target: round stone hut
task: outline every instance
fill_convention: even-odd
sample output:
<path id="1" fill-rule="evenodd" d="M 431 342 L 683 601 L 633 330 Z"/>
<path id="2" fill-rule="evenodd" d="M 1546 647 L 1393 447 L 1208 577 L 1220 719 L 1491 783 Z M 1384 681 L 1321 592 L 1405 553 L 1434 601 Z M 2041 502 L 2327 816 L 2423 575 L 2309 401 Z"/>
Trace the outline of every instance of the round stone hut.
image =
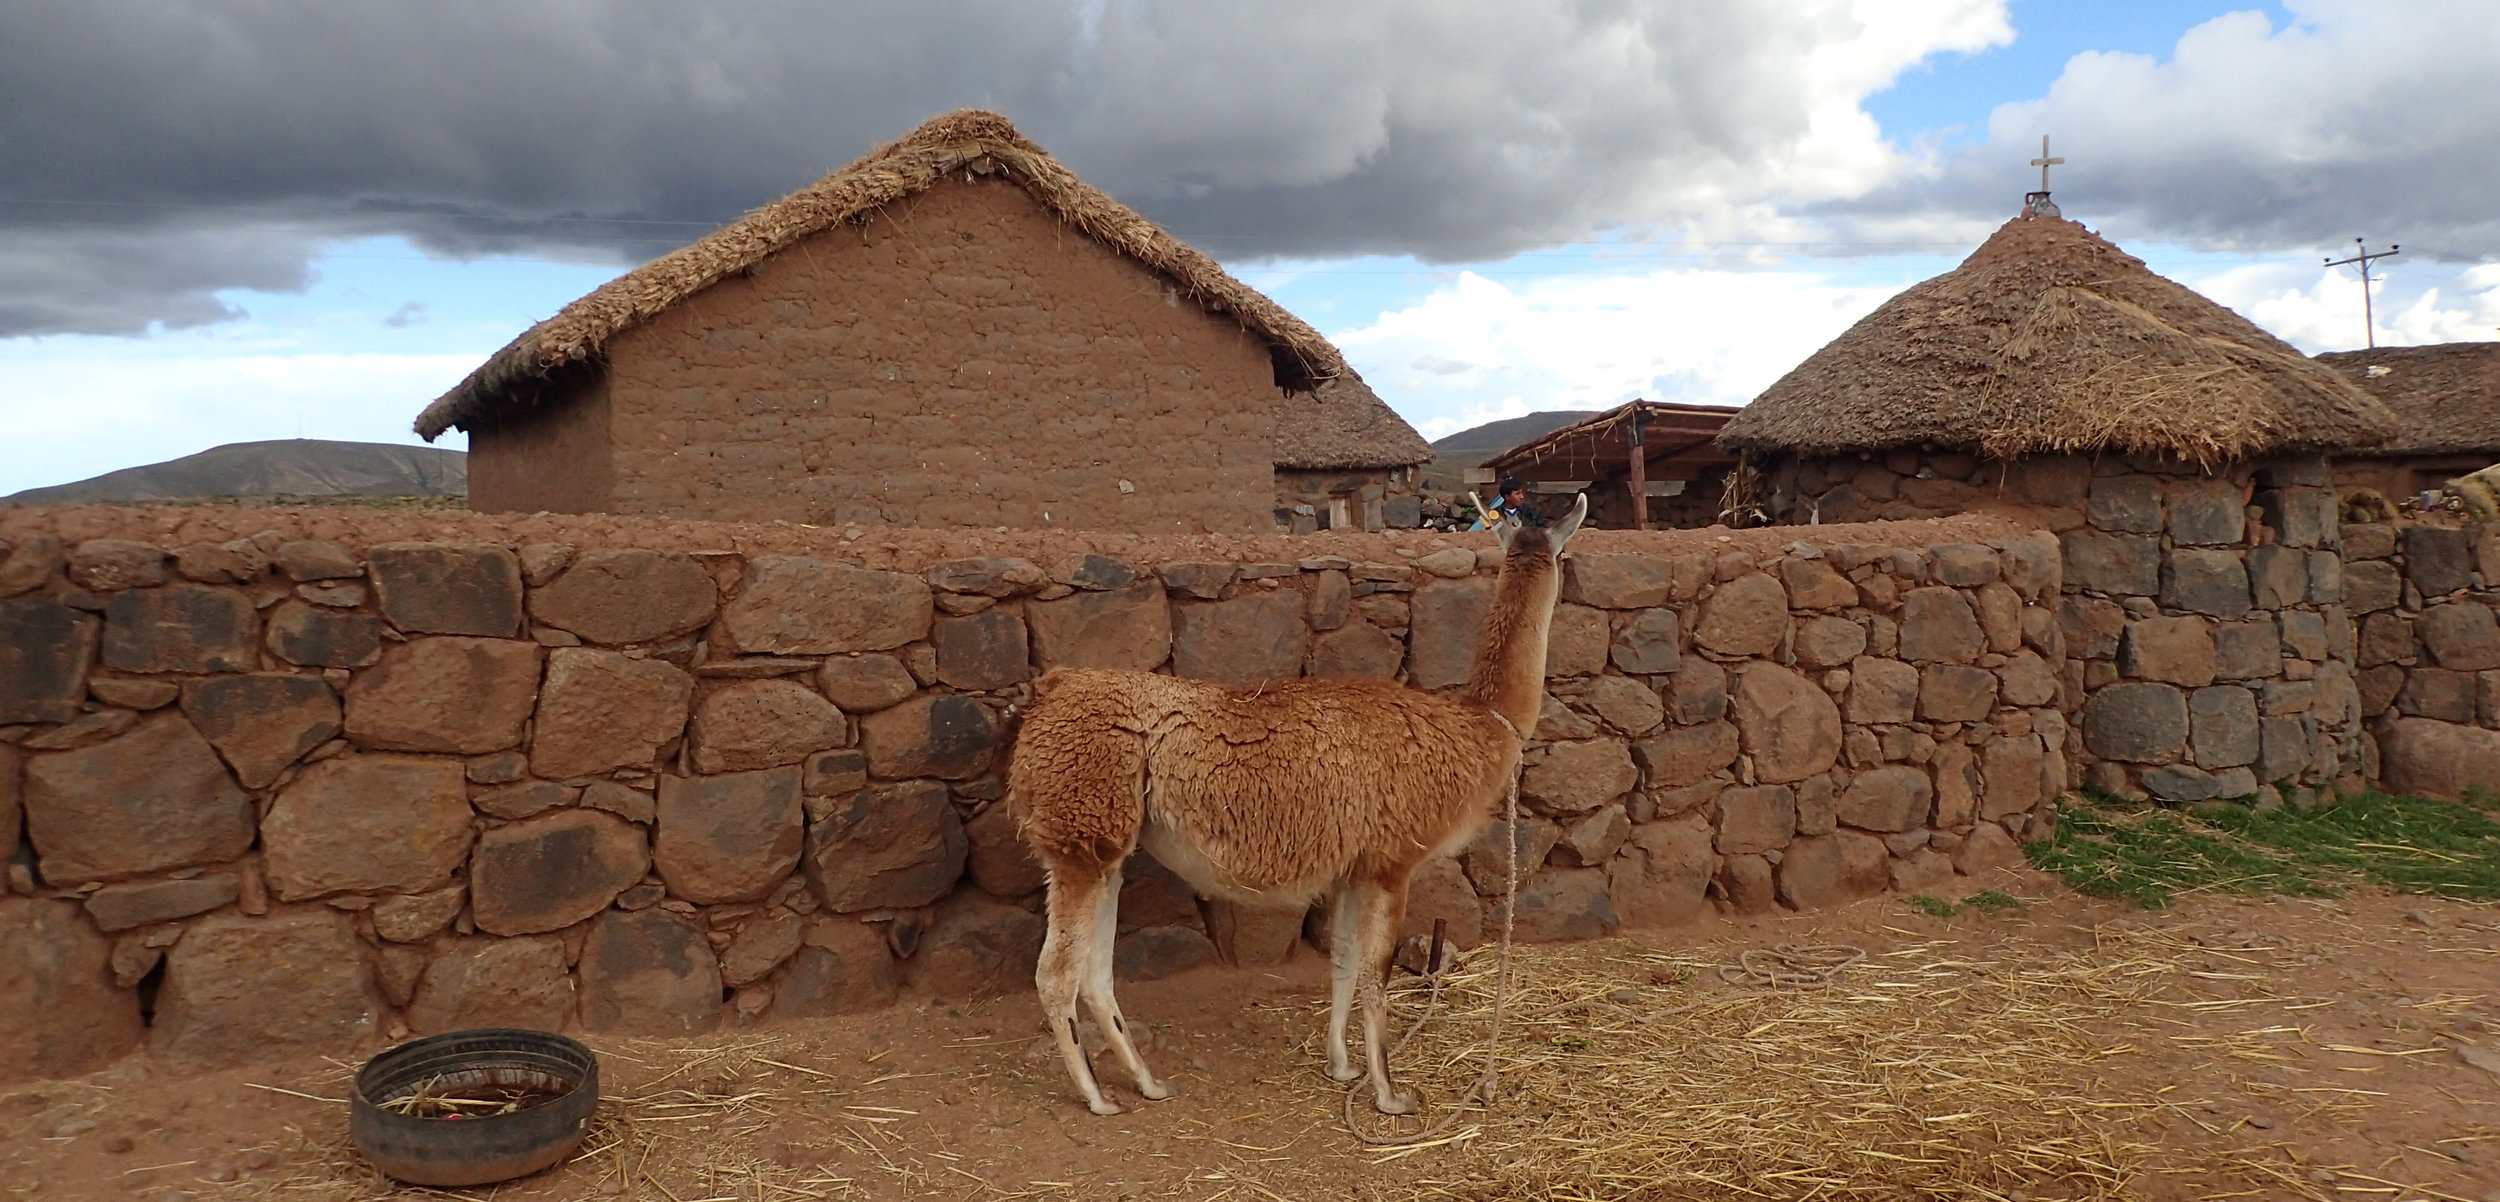
<path id="1" fill-rule="evenodd" d="M 2395 426 L 2389 411 L 2347 379 L 2072 222 L 2044 214 L 2012 219 L 1955 270 L 1907 289 L 1789 373 L 1730 421 L 1720 437 L 1758 480 L 1756 501 L 1773 522 L 1806 523 L 1938 516 L 2004 504 L 2027 506 L 2060 536 L 2064 580 L 2056 621 L 2024 634 L 2063 645 L 2067 752 L 2089 786 L 2113 794 L 2184 801 L 2358 785 L 2376 766 L 2359 724 L 2353 667 L 2355 627 L 2345 602 L 2336 498 L 2325 452 L 2380 442 Z"/>

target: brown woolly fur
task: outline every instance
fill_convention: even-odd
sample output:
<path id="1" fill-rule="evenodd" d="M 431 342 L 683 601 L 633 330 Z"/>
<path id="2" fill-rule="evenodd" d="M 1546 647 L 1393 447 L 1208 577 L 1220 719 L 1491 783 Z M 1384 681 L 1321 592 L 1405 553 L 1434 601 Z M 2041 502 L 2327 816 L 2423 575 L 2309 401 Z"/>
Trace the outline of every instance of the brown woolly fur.
<path id="1" fill-rule="evenodd" d="M 1068 224 L 1161 275 L 1209 312 L 1230 317 L 1268 346 L 1279 388 L 1306 393 L 1346 372 L 1341 356 L 1316 330 L 1231 276 L 1209 258 L 1078 178 L 996 113 L 966 109 L 933 119 L 907 135 L 712 234 L 611 281 L 523 333 L 421 413 L 414 429 L 428 440 L 499 409 L 531 403 L 551 376 L 573 365 L 596 364 L 606 343 L 620 332 L 808 237 L 841 223 L 870 221 L 883 206 L 926 190 L 953 172 L 1002 173 Z"/>
<path id="2" fill-rule="evenodd" d="M 2398 420 L 2398 431 L 2384 442 L 2353 452 L 2373 456 L 2468 453 L 2500 454 L 2500 342 L 2485 341 L 2324 353 L 2316 359 L 2341 373 L 2390 409 Z"/>
<path id="3" fill-rule="evenodd" d="M 1277 400 L 1273 430 L 1275 466 L 1301 470 L 1351 470 L 1407 467 L 1431 461 L 1436 452 L 1351 369 L 1310 396 L 1288 393 Z"/>
<path id="4" fill-rule="evenodd" d="M 1556 556 L 1586 515 L 1585 496 L 1551 532 L 1506 526 L 1497 531 L 1507 550 L 1470 687 L 1452 699 L 1377 680 L 1296 678 L 1246 689 L 1135 671 L 1059 670 L 1042 677 L 1022 718 L 1008 770 L 1006 803 L 1021 835 L 1049 871 L 1048 929 L 1035 974 L 1041 1001 L 1066 1066 L 1094 1114 L 1114 1114 L 1075 1034 L 1080 995 L 1145 1098 L 1175 1095 L 1146 1066 L 1127 1036 L 1112 988 L 1111 966 L 1122 864 L 1140 846 L 1202 893 L 1246 904 L 1295 909 L 1331 893 L 1332 998 L 1328 1049 L 1331 1075 L 1342 1082 L 1367 1074 L 1382 1112 L 1412 1113 L 1416 1100 L 1391 1084 L 1385 1067 L 1383 979 L 1416 867 L 1473 841 L 1506 795 L 1540 708 L 1548 628 L 1558 593 Z M 1347 1057 L 1347 1018 L 1360 990 L 1366 1067 L 1358 1073 Z"/>
<path id="5" fill-rule="evenodd" d="M 2074 222 L 2027 215 L 2010 221 L 1952 272 L 1922 282 L 1898 295 L 1772 385 L 1728 423 L 1719 439 L 1726 448 L 1825 455 L 1927 444 L 1977 450 L 1995 457 L 2101 450 L 2164 453 L 2205 465 L 2277 450 L 2371 446 L 2394 431 L 2394 415 L 2347 380 L 2220 305 L 2150 271 L 2143 263 Z"/>

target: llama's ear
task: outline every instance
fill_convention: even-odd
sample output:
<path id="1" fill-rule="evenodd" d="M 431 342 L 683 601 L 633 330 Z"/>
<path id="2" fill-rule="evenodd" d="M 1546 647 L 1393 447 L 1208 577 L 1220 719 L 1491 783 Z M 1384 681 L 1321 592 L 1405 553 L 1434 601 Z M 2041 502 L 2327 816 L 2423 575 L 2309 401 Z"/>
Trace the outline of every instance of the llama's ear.
<path id="1" fill-rule="evenodd" d="M 1583 491 L 1577 497 L 1574 507 L 1550 529 L 1549 536 L 1554 554 L 1559 556 L 1568 540 L 1576 533 L 1585 518 L 1588 507 L 1588 496 Z"/>
<path id="2" fill-rule="evenodd" d="M 1524 527 L 1517 517 L 1506 515 L 1494 524 L 1493 529 L 1500 546 L 1507 555 L 1516 533 Z"/>

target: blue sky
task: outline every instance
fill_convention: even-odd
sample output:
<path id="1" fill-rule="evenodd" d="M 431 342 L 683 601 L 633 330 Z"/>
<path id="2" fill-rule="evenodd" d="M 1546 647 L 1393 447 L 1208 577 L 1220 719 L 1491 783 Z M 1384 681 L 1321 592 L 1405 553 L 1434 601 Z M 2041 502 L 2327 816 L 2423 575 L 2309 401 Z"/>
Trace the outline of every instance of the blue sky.
<path id="1" fill-rule="evenodd" d="M 1427 436 L 1539 408 L 1598 408 L 1638 396 L 1737 405 L 1903 286 L 1951 267 L 1998 218 L 1952 209 L 1960 186 L 2009 217 L 2035 179 L 2032 105 L 2089 107 L 2051 96 L 2114 64 L 2166 72 L 2182 38 L 2221 17 L 2194 42 L 2282 48 L 2302 38 L 2294 10 L 2246 5 L 2015 0 L 2000 12 L 2013 37 L 1960 33 L 1983 50 L 1930 49 L 1877 91 L 1841 98 L 1880 129 L 1851 153 L 1892 157 L 1838 185 L 1816 178 L 1810 155 L 1774 181 L 1703 215 L 1599 225 L 1519 253 L 1432 264 L 1407 253 L 1230 263 L 1238 274 L 1335 338 L 1370 382 Z M 413 413 L 513 335 L 629 265 L 593 249 L 561 257 L 445 257 L 395 233 L 323 241 L 301 291 L 219 288 L 214 296 L 239 317 L 135 336 L 69 333 L 0 338 L 0 494 L 193 452 L 223 442 L 300 436 L 409 443 Z M 2345 232 L 2239 251 L 2230 232 L 2185 231 L 2145 197 L 2134 143 L 2099 144 L 2108 123 L 2072 120 L 2085 128 L 2047 128 L 2070 163 L 2058 169 L 2056 193 L 2067 215 L 2103 230 L 2160 271 L 2201 289 L 2311 352 L 2360 344 L 2359 284 L 2319 265 Z M 2395 259 L 2377 299 L 2382 342 L 2491 338 L 2500 321 L 2500 275 L 2481 259 Z M 1909 197 L 1887 213 L 1853 201 L 1888 188 Z M 1209 235 L 1199 245 L 1217 255 L 1260 240 Z M 2383 228 L 2350 232 L 2403 240 L 2408 228 L 2391 219 Z"/>

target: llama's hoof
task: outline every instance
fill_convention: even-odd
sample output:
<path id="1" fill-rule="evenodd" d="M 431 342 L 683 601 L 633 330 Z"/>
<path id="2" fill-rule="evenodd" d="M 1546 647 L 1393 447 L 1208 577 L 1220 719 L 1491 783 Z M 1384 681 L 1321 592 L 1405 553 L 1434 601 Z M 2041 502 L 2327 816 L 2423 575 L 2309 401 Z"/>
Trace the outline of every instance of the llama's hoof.
<path id="1" fill-rule="evenodd" d="M 1376 1107 L 1380 1113 L 1390 1115 L 1412 1115 L 1419 1112 L 1420 1106 L 1418 1098 L 1411 1090 L 1398 1089 L 1393 1091 L 1388 1100 L 1384 1103 L 1376 1098 Z"/>
<path id="2" fill-rule="evenodd" d="M 1141 1096 L 1149 1100 L 1167 1100 L 1179 1097 L 1182 1091 L 1166 1081 L 1155 1080 L 1145 1083 L 1140 1089 Z"/>
<path id="3" fill-rule="evenodd" d="M 1119 1115 L 1125 1113 L 1124 1108 L 1116 1103 L 1106 1099 L 1088 1102 L 1090 1111 L 1095 1115 L 1107 1117 Z"/>
<path id="4" fill-rule="evenodd" d="M 1364 1075 L 1362 1071 L 1355 1068 L 1350 1064 L 1332 1064 L 1325 1070 L 1328 1077 L 1332 1080 L 1342 1084 L 1353 1082 Z"/>

